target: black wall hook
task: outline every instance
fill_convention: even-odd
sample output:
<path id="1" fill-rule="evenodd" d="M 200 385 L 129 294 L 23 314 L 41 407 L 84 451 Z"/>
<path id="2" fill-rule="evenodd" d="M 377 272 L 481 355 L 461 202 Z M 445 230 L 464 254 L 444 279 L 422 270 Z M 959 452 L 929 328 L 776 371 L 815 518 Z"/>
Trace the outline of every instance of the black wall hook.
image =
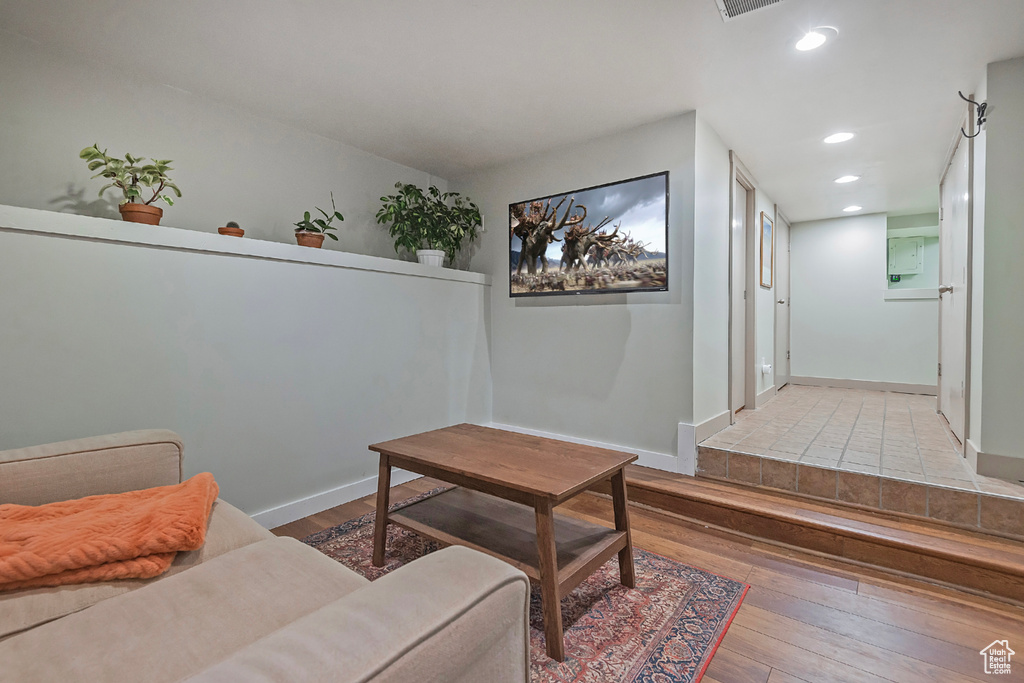
<path id="1" fill-rule="evenodd" d="M 962 126 L 961 131 L 965 138 L 973 138 L 980 135 L 982 126 L 987 120 L 985 116 L 987 106 L 987 102 L 981 103 L 980 104 L 964 96 L 962 92 L 958 90 L 958 95 L 965 101 L 973 105 L 977 108 L 977 132 L 973 135 L 968 135 Z"/>

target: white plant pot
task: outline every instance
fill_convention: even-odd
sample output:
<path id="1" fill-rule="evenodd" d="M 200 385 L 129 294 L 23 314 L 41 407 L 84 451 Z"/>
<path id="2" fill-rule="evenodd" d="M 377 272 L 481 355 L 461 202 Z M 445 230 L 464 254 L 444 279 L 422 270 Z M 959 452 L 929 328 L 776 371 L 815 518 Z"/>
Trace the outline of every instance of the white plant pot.
<path id="1" fill-rule="evenodd" d="M 433 266 L 442 267 L 445 254 L 445 252 L 441 250 L 429 250 L 419 249 L 416 253 L 419 263 L 426 265 Z"/>

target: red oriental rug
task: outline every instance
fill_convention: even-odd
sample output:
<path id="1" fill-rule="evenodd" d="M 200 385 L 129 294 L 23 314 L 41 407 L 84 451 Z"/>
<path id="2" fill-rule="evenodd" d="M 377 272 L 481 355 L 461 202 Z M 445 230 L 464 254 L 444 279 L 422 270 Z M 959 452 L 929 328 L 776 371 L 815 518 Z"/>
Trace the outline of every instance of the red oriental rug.
<path id="1" fill-rule="evenodd" d="M 560 664 L 545 655 L 539 588 L 533 585 L 530 611 L 531 633 L 531 680 L 537 683 L 695 683 L 700 680 L 750 586 L 634 547 L 636 589 L 628 589 L 620 584 L 616 558 L 610 560 L 561 601 L 565 630 L 566 660 Z M 371 563 L 374 513 L 306 537 L 303 541 L 372 581 L 440 547 L 437 543 L 394 525 L 389 525 L 385 567 L 375 567 Z M 412 500 L 418 500 L 443 490 L 439 488 Z M 406 500 L 391 509 L 410 504 Z"/>

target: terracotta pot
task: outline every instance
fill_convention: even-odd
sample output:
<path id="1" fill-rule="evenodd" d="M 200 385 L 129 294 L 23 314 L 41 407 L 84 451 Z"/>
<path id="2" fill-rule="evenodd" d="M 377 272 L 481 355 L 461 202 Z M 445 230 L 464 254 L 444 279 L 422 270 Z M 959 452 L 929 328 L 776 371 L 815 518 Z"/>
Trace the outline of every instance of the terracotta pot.
<path id="1" fill-rule="evenodd" d="M 321 248 L 323 242 L 325 237 L 324 234 L 304 231 L 297 231 L 295 234 L 297 242 L 300 246 L 303 246 L 317 248 Z"/>
<path id="2" fill-rule="evenodd" d="M 150 225 L 159 225 L 163 210 L 159 207 L 138 203 L 126 203 L 119 206 L 119 211 L 125 221 L 133 222 Z"/>
<path id="3" fill-rule="evenodd" d="M 234 227 L 219 227 L 218 230 L 219 234 L 238 237 L 244 237 L 244 230 L 240 228 Z"/>

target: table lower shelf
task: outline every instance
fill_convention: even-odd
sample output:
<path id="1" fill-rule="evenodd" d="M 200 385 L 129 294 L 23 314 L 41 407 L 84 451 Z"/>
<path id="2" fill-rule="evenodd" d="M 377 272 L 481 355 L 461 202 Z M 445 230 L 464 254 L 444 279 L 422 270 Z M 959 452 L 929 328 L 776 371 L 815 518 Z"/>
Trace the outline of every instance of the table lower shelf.
<path id="1" fill-rule="evenodd" d="M 389 521 L 421 535 L 443 543 L 470 547 L 508 562 L 521 570 L 534 580 L 540 580 L 535 511 L 532 507 L 461 487 L 456 487 L 399 509 L 387 515 Z M 554 521 L 559 594 L 565 595 L 598 567 L 625 547 L 627 540 L 625 532 L 556 514 Z"/>

